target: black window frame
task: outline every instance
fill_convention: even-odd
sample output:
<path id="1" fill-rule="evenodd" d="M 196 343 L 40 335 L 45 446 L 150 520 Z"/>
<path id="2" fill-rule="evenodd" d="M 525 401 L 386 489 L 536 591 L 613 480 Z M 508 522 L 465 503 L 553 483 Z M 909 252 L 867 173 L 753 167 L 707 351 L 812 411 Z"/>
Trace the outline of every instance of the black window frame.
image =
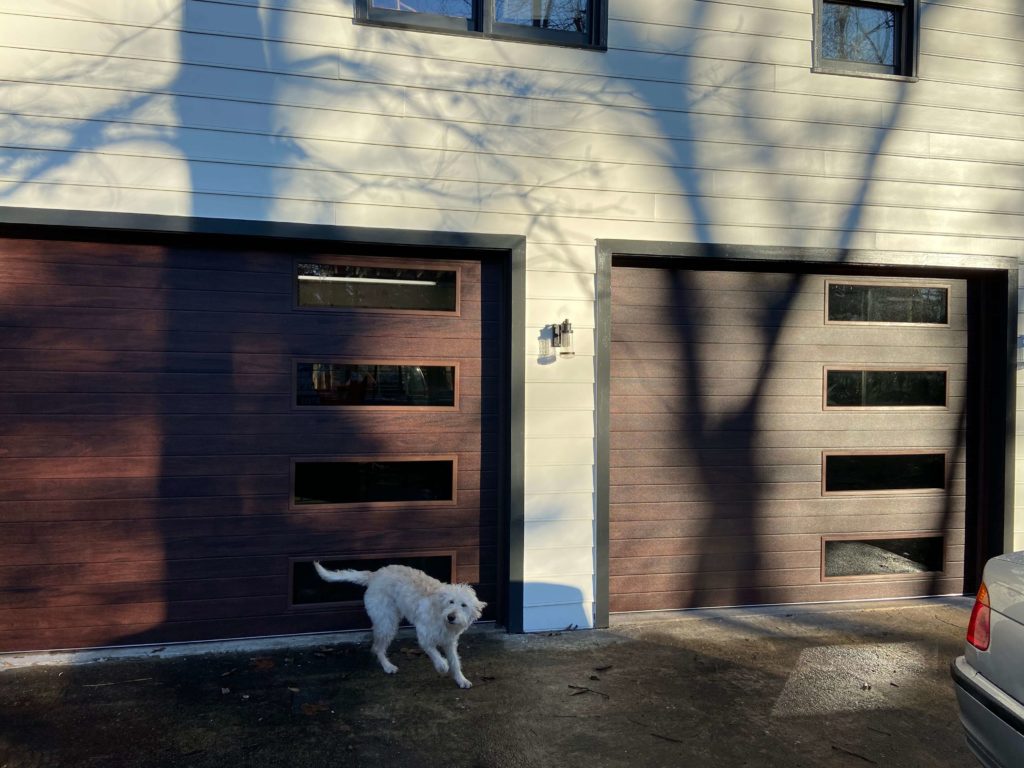
<path id="1" fill-rule="evenodd" d="M 608 0 L 589 0 L 588 19 L 588 33 L 577 33 L 495 21 L 496 0 L 472 0 L 472 17 L 467 19 L 436 14 L 418 13 L 373 7 L 373 0 L 354 0 L 354 19 L 356 23 L 369 25 L 474 37 L 599 50 L 607 50 Z"/>
<path id="2" fill-rule="evenodd" d="M 295 511 L 333 511 L 387 509 L 400 508 L 413 509 L 458 506 L 459 460 L 458 454 L 400 455 L 399 454 L 328 456 L 311 455 L 291 458 L 291 465 L 289 483 L 289 509 Z M 325 464 L 422 463 L 447 463 L 451 465 L 451 493 L 449 498 L 397 500 L 369 500 L 306 502 L 299 501 L 297 492 L 297 473 L 299 464 Z"/>
<path id="3" fill-rule="evenodd" d="M 891 411 L 901 412 L 910 411 L 948 411 L 951 394 L 950 368 L 946 366 L 918 366 L 906 365 L 880 366 L 849 364 L 835 364 L 823 366 L 823 390 L 822 409 L 827 412 L 834 411 L 862 412 Z M 917 405 L 901 405 L 897 404 L 883 405 L 855 404 L 835 405 L 829 403 L 829 376 L 833 373 L 871 374 L 876 373 L 902 373 L 906 374 L 925 373 L 941 373 L 944 378 L 944 400 L 942 404 Z"/>
<path id="4" fill-rule="evenodd" d="M 314 611 L 332 607 L 358 606 L 362 604 L 362 586 L 347 590 L 342 584 L 323 582 L 324 591 L 341 591 L 357 593 L 357 597 L 350 599 L 322 600 L 296 600 L 296 568 L 300 566 L 310 566 L 315 561 L 319 561 L 326 568 L 333 570 L 344 568 L 353 568 L 357 570 L 372 570 L 392 564 L 412 566 L 424 571 L 423 564 L 414 561 L 425 559 L 448 558 L 450 571 L 446 574 L 437 573 L 435 578 L 443 576 L 440 580 L 455 584 L 457 577 L 457 550 L 428 550 L 419 551 L 405 550 L 392 552 L 374 553 L 358 552 L 351 554 L 294 557 L 289 559 L 288 609 L 295 611 Z M 368 569 L 366 565 L 376 566 Z"/>
<path id="5" fill-rule="evenodd" d="M 452 359 L 406 358 L 379 358 L 373 357 L 361 358 L 349 357 L 339 358 L 329 356 L 306 356 L 293 358 L 291 395 L 292 409 L 298 411 L 324 412 L 333 409 L 342 409 L 355 411 L 395 413 L 405 414 L 422 413 L 453 413 L 461 411 L 461 362 Z M 311 364 L 395 367 L 451 368 L 453 377 L 452 405 L 423 405 L 396 402 L 362 403 L 347 402 L 302 404 L 298 403 L 300 378 L 299 366 Z"/>
<path id="6" fill-rule="evenodd" d="M 303 312 L 348 313 L 375 313 L 393 315 L 414 315 L 461 318 L 461 299 L 463 283 L 462 265 L 444 261 L 428 261 L 412 259 L 379 259 L 371 257 L 311 254 L 307 256 L 296 257 L 293 261 L 293 310 Z M 380 306 L 315 304 L 302 303 L 300 286 L 302 266 L 317 265 L 347 267 L 364 267 L 395 270 L 410 269 L 415 270 L 420 269 L 454 274 L 454 305 L 450 308 L 408 308 Z"/>
<path id="7" fill-rule="evenodd" d="M 824 321 L 826 326 L 833 325 L 839 327 L 870 326 L 896 328 L 949 329 L 953 327 L 952 316 L 953 284 L 950 282 L 899 278 L 891 279 L 852 278 L 848 279 L 834 278 L 826 278 L 824 282 Z M 866 319 L 833 319 L 831 315 L 832 295 L 830 289 L 832 285 L 890 288 L 923 289 L 941 290 L 945 292 L 945 320 L 941 322 L 906 321 Z"/>
<path id="8" fill-rule="evenodd" d="M 846 534 L 829 534 L 821 536 L 820 567 L 819 581 L 823 583 L 838 582 L 852 582 L 900 580 L 902 581 L 932 579 L 938 574 L 944 574 L 949 561 L 947 548 L 949 544 L 947 534 L 941 531 L 913 531 L 909 532 L 887 531 Z M 828 544 L 839 542 L 860 542 L 870 544 L 886 541 L 890 542 L 903 541 L 910 539 L 939 539 L 938 547 L 942 566 L 935 570 L 931 569 L 914 573 L 897 572 L 889 573 L 874 573 L 843 575 L 829 575 L 828 570 Z"/>
<path id="9" fill-rule="evenodd" d="M 951 479 L 950 453 L 947 449 L 931 448 L 903 449 L 851 450 L 822 450 L 821 463 L 821 497 L 850 496 L 859 496 L 870 497 L 874 496 L 929 495 L 946 494 L 949 488 Z M 846 488 L 842 489 L 830 488 L 829 479 L 829 460 L 835 458 L 865 458 L 902 457 L 942 457 L 942 486 L 933 485 L 889 488 Z"/>
<path id="10" fill-rule="evenodd" d="M 918 11 L 919 0 L 814 0 L 813 72 L 905 80 L 917 80 L 918 42 L 919 38 Z M 823 37 L 824 8 L 825 4 L 869 8 L 895 11 L 896 25 L 893 35 L 894 63 L 892 67 L 844 59 L 832 59 L 824 57 L 822 45 Z"/>

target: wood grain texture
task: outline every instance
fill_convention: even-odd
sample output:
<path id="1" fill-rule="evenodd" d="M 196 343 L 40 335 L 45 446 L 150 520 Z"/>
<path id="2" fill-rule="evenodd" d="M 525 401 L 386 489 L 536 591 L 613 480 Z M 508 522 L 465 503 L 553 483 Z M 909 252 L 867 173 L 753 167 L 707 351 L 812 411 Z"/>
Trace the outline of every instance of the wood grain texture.
<path id="1" fill-rule="evenodd" d="M 462 317 L 414 317 L 353 311 L 303 311 L 293 306 L 294 259 L 318 254 L 171 245 L 7 239 L 0 241 L 0 364 L 5 372 L 0 401 L 0 650 L 122 644 L 365 627 L 368 621 L 360 608 L 296 611 L 289 606 L 289 558 L 348 554 L 455 550 L 459 577 L 478 585 L 482 594 L 497 596 L 497 380 L 494 374 L 499 284 L 493 268 L 474 261 L 442 262 L 462 269 Z M 439 359 L 458 366 L 459 410 L 423 413 L 407 410 L 293 409 L 293 365 L 298 357 L 380 360 L 382 350 L 396 358 Z M 440 507 L 411 503 L 388 509 L 289 509 L 292 460 L 384 455 L 393 458 L 443 456 L 457 461 L 457 501 Z"/>
<path id="2" fill-rule="evenodd" d="M 825 276 L 613 266 L 612 297 L 610 483 L 610 599 L 612 611 L 675 609 L 700 606 L 897 596 L 955 591 L 962 582 L 966 496 L 963 421 L 967 351 L 966 320 L 962 315 L 948 327 L 910 330 L 890 325 L 844 327 L 824 323 Z M 950 368 L 952 399 L 949 410 L 825 411 L 821 394 L 826 364 L 855 359 L 871 365 L 909 362 L 923 356 Z M 880 578 L 856 584 L 821 583 L 821 542 L 824 535 L 862 533 L 875 538 L 908 531 L 941 531 L 947 537 L 944 573 Z M 947 491 L 822 497 L 821 452 L 840 450 L 914 450 L 921 447 L 946 452 L 950 459 Z M 952 300 L 964 309 L 965 284 L 953 281 Z"/>

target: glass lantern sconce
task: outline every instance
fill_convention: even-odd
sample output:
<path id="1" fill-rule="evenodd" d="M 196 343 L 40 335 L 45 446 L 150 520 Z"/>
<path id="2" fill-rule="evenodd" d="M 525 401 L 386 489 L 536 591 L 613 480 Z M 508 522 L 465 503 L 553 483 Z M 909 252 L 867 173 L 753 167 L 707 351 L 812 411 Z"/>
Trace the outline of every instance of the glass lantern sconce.
<path id="1" fill-rule="evenodd" d="M 573 333 L 571 322 L 567 319 L 557 324 L 552 325 L 552 336 L 551 347 L 557 349 L 560 357 L 567 358 L 571 358 L 575 356 Z"/>

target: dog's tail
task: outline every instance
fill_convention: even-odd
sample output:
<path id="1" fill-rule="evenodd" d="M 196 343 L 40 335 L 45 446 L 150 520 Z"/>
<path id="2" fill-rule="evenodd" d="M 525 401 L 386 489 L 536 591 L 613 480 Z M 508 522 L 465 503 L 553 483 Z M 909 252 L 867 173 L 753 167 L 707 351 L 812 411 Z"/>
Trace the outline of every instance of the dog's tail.
<path id="1" fill-rule="evenodd" d="M 371 571 L 362 571 L 349 569 L 337 570 L 329 570 L 325 568 L 318 562 L 314 560 L 314 565 L 316 570 L 322 579 L 328 582 L 348 582 L 366 586 L 372 573 Z"/>

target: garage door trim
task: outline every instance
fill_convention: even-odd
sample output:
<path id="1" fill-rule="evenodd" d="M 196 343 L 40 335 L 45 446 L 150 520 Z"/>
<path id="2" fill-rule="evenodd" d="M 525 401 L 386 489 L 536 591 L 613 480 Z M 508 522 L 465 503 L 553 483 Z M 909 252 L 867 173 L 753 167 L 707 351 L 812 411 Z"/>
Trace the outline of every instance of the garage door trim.
<path id="1" fill-rule="evenodd" d="M 526 239 L 523 235 L 488 234 L 363 227 L 148 214 L 0 206 L 0 237 L 37 237 L 47 239 L 102 239 L 137 243 L 183 241 L 238 246 L 240 241 L 251 241 L 254 247 L 270 247 L 282 250 L 322 246 L 354 249 L 365 245 L 369 257 L 384 249 L 401 252 L 403 259 L 426 261 L 448 258 L 489 258 L 501 266 L 502 287 L 498 337 L 501 348 L 496 369 L 500 388 L 498 407 L 500 438 L 498 442 L 499 590 L 503 605 L 498 616 L 510 632 L 523 632 L 525 409 L 526 325 L 525 312 Z"/>
<path id="2" fill-rule="evenodd" d="M 960 277 L 977 286 L 990 312 L 983 313 L 984 331 L 978 334 L 985 347 L 979 350 L 981 386 L 986 395 L 985 407 L 979 418 L 979 453 L 985 457 L 976 488 L 967 490 L 978 510 L 990 510 L 979 529 L 974 551 L 965 556 L 968 584 L 980 580 L 980 568 L 987 556 L 1006 551 L 1012 542 L 1015 412 L 1015 362 L 1018 291 L 1018 260 L 1000 256 L 944 255 L 856 250 L 602 239 L 597 241 L 595 373 L 596 377 L 595 556 L 595 607 L 597 627 L 609 626 L 610 475 L 612 259 L 697 270 L 724 270 L 786 272 L 816 272 L 871 279 L 864 271 L 868 269 L 914 278 Z"/>

